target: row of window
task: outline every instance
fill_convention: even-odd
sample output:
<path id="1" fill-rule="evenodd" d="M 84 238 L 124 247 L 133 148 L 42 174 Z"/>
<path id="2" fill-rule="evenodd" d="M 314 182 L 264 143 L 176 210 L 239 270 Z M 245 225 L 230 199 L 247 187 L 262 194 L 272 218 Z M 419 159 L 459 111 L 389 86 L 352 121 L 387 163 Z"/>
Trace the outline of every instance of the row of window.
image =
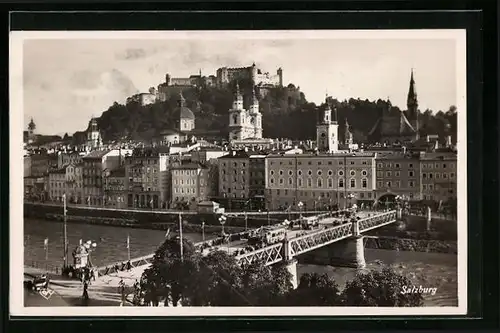
<path id="1" fill-rule="evenodd" d="M 416 175 L 416 174 L 414 170 L 411 170 L 407 172 L 409 178 L 410 177 L 415 177 Z M 384 172 L 382 171 L 377 171 L 377 177 L 380 178 L 384 177 Z M 393 174 L 392 171 L 386 171 L 385 173 L 385 177 L 392 177 Z M 401 176 L 401 172 L 399 171 L 394 171 L 394 175 L 395 177 L 399 177 Z"/>
<path id="2" fill-rule="evenodd" d="M 385 187 L 388 188 L 393 188 L 391 187 L 400 188 L 401 186 L 401 181 L 397 181 L 391 182 L 393 181 L 389 181 L 385 182 Z M 415 187 L 415 181 L 408 181 L 408 187 L 413 188 Z M 382 181 L 377 181 L 377 187 L 380 188 L 384 187 L 384 182 Z"/>
<path id="3" fill-rule="evenodd" d="M 173 175 L 195 175 L 197 174 L 197 170 L 174 170 L 173 173 Z"/>
<path id="4" fill-rule="evenodd" d="M 338 170 L 337 174 L 339 175 L 337 176 L 344 176 L 344 170 Z M 349 172 L 350 176 L 356 176 L 356 171 L 354 170 L 350 170 Z M 368 175 L 368 171 L 366 170 L 362 170 L 361 173 L 362 176 L 366 176 Z M 300 176 L 303 174 L 303 170 L 298 170 L 296 175 Z M 321 170 L 317 170 L 317 175 L 319 176 L 323 175 L 323 171 Z M 331 176 L 335 173 L 331 170 L 327 171 L 328 176 Z M 284 174 L 284 170 L 279 170 L 278 173 L 281 177 Z M 294 172 L 291 170 L 289 170 L 288 173 L 289 176 L 293 176 Z M 308 170 L 307 173 L 310 176 L 312 176 L 313 172 L 312 170 Z M 270 170 L 270 174 L 271 176 L 275 175 L 275 171 L 274 170 Z"/>
<path id="5" fill-rule="evenodd" d="M 316 178 L 316 187 L 322 188 L 324 183 L 322 178 Z M 327 178 L 327 188 L 334 188 L 334 180 L 331 178 Z M 368 179 L 364 177 L 361 181 L 361 188 L 368 188 Z M 344 178 L 339 178 L 337 182 L 337 187 L 342 188 L 344 187 Z M 352 178 L 348 181 L 351 188 L 356 187 L 356 179 Z M 297 187 L 303 187 L 303 178 L 297 178 Z M 307 187 L 312 187 L 312 182 L 313 184 L 312 178 L 307 178 L 306 181 Z M 278 182 L 280 186 L 284 184 L 284 178 L 279 178 Z M 271 177 L 269 180 L 271 185 L 275 185 L 275 179 Z M 288 185 L 293 185 L 293 178 L 288 178 Z"/>
<path id="6" fill-rule="evenodd" d="M 178 187 L 174 188 L 174 193 L 179 194 L 177 193 L 184 194 L 196 194 L 196 189 L 194 188 L 176 188 Z M 200 189 L 200 194 L 203 194 L 203 189 Z"/>
<path id="7" fill-rule="evenodd" d="M 401 164 L 399 163 L 393 163 L 395 164 L 388 162 L 390 163 L 377 163 L 377 168 L 381 168 L 380 169 L 384 168 L 384 165 L 387 168 L 397 168 L 395 169 L 401 168 Z M 409 163 L 408 166 L 410 168 L 414 168 L 414 164 L 413 163 Z"/>
<path id="8" fill-rule="evenodd" d="M 176 179 L 173 181 L 174 185 L 196 185 L 196 179 L 185 179 L 187 180 L 182 179 L 178 180 Z M 200 184 L 201 186 L 205 185 L 205 183 L 204 179 L 200 179 Z"/>
<path id="9" fill-rule="evenodd" d="M 433 177 L 436 179 L 441 179 L 439 178 L 446 179 L 454 179 L 455 177 L 455 173 L 453 172 L 449 173 L 422 173 L 422 178 L 425 179 L 433 179 Z"/>
<path id="10" fill-rule="evenodd" d="M 317 165 L 333 165 L 333 161 L 317 161 Z M 346 164 L 353 165 L 357 164 L 355 162 L 355 161 L 350 160 L 348 164 L 346 161 Z M 344 161 L 343 160 L 339 160 L 341 161 L 338 161 L 338 165 L 344 165 Z M 361 164 L 364 165 L 368 165 L 368 161 L 364 160 Z M 293 161 L 291 159 L 288 163 L 289 165 L 293 165 Z M 270 165 L 274 165 L 275 162 L 274 161 L 270 161 L 269 163 Z M 302 165 L 302 161 L 298 161 L 297 164 L 298 165 Z M 312 165 L 312 161 L 308 161 L 307 164 L 308 165 Z M 285 162 L 281 161 L 280 160 L 279 165 L 283 165 L 284 163 Z"/>
<path id="11" fill-rule="evenodd" d="M 437 163 L 422 163 L 422 169 L 434 169 L 432 168 L 438 169 L 441 167 L 444 169 L 451 168 L 449 169 L 453 169 L 455 168 L 455 164 L 453 163 L 439 163 L 435 162 Z"/>

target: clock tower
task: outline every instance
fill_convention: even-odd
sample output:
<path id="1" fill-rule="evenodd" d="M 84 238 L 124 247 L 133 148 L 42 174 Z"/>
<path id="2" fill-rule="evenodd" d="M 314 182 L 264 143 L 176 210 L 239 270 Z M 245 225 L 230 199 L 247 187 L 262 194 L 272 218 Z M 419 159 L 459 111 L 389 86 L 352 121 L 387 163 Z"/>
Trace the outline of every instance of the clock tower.
<path id="1" fill-rule="evenodd" d="M 338 152 L 338 124 L 335 111 L 335 119 L 332 119 L 332 111 L 330 106 L 328 102 L 328 96 L 325 101 L 325 105 L 322 107 L 320 107 L 319 113 L 319 117 L 317 125 L 317 144 L 318 152 L 334 153 Z"/>

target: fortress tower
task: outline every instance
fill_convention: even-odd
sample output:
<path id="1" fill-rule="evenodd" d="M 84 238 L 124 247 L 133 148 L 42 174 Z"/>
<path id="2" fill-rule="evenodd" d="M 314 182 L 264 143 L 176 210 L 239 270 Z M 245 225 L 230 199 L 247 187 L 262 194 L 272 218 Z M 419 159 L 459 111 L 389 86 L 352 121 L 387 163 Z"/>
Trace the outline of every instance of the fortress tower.
<path id="1" fill-rule="evenodd" d="M 331 108 L 328 102 L 328 95 L 325 100 L 325 105 L 319 109 L 319 117 L 317 125 L 317 147 L 319 152 L 334 153 L 338 152 L 338 124 L 337 119 L 333 120 L 332 115 Z"/>

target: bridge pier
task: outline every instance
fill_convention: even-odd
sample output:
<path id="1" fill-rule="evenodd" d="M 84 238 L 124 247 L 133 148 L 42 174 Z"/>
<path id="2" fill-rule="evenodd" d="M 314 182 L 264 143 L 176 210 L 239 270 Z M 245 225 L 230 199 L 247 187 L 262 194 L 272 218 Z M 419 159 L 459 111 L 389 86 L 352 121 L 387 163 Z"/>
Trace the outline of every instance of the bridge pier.
<path id="1" fill-rule="evenodd" d="M 298 280 L 297 263 L 298 263 L 297 259 L 293 258 L 292 259 L 287 261 L 285 264 L 287 269 L 291 274 L 291 283 L 293 287 L 293 289 L 297 289 L 298 285 Z"/>
<path id="2" fill-rule="evenodd" d="M 364 247 L 363 236 L 355 236 L 342 242 L 332 244 L 328 249 L 329 253 L 329 260 L 331 266 L 342 267 L 346 267 L 353 268 L 362 269 L 366 267 L 366 263 L 364 253 Z"/>

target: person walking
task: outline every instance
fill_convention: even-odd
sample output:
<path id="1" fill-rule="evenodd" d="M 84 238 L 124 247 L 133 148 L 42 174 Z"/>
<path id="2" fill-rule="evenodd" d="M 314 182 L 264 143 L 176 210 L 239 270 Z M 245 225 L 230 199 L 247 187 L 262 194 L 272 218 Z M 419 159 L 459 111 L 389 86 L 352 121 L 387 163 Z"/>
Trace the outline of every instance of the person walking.
<path id="1" fill-rule="evenodd" d="M 126 298 L 125 291 L 125 284 L 122 278 L 119 283 L 119 289 L 121 297 L 120 307 L 125 305 Z"/>

